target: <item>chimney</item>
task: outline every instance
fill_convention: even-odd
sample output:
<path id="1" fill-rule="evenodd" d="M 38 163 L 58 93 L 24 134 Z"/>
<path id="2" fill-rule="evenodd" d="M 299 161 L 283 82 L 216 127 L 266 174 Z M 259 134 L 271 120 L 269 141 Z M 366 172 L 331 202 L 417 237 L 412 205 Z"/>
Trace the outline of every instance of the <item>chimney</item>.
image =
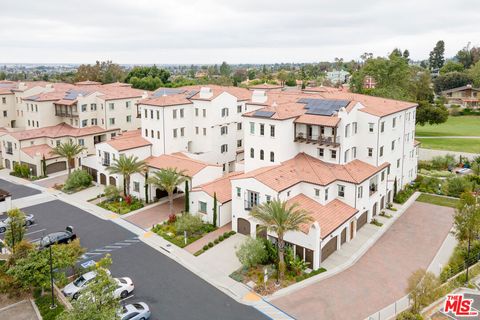
<path id="1" fill-rule="evenodd" d="M 266 92 L 265 90 L 254 90 L 252 96 L 252 102 L 255 103 L 264 103 L 267 101 L 267 97 Z"/>
<path id="2" fill-rule="evenodd" d="M 211 88 L 207 87 L 202 87 L 200 90 L 200 98 L 205 99 L 211 98 L 213 96 L 213 92 Z"/>

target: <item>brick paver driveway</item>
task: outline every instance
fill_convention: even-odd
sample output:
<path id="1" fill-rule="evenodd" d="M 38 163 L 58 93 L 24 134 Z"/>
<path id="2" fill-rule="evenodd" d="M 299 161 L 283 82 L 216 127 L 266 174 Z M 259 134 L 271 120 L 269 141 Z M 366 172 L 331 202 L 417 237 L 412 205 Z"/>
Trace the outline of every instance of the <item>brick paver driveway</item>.
<path id="1" fill-rule="evenodd" d="M 327 319 L 331 320 L 356 319 L 364 319 L 373 313 L 383 308 L 404 296 L 408 277 L 419 268 L 427 268 L 437 252 L 452 226 L 454 210 L 450 208 L 435 206 L 430 204 L 415 202 L 390 228 L 364 256 L 352 267 L 332 277 L 316 283 L 283 297 L 275 299 L 271 302 L 297 319 Z"/>
<path id="2" fill-rule="evenodd" d="M 150 228 L 154 225 L 162 222 L 168 219 L 169 213 L 169 205 L 168 200 L 167 202 L 160 204 L 136 213 L 124 219 L 144 229 Z M 175 198 L 173 204 L 175 213 L 180 213 L 184 208 L 184 197 L 178 197 L 180 198 Z"/>

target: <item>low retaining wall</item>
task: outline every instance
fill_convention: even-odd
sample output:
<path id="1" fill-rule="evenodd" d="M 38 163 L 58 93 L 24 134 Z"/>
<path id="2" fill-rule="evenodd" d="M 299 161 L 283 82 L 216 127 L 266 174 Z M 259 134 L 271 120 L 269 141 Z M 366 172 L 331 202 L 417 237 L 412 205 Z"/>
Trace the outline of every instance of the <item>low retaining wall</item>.
<path id="1" fill-rule="evenodd" d="M 439 156 L 444 156 L 448 154 L 454 155 L 458 160 L 460 156 L 467 158 L 471 160 L 477 156 L 478 156 L 478 154 L 462 152 L 450 151 L 444 150 L 440 150 L 428 149 L 420 148 L 419 151 L 419 155 L 418 160 L 429 161 L 427 160 L 432 160 L 434 157 Z"/>

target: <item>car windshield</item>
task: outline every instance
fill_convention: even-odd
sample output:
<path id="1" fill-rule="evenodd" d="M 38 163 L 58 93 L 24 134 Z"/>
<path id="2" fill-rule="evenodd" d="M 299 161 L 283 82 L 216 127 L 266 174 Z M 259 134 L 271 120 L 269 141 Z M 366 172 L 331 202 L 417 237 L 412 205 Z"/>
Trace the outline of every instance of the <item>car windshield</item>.
<path id="1" fill-rule="evenodd" d="M 40 245 L 45 245 L 50 244 L 50 237 L 48 236 L 46 236 L 42 238 L 40 242 L 42 244 Z"/>
<path id="2" fill-rule="evenodd" d="M 86 281 L 84 277 L 82 276 L 79 277 L 75 280 L 74 280 L 73 284 L 78 287 L 81 287 L 85 282 Z"/>
<path id="3" fill-rule="evenodd" d="M 138 310 L 144 310 L 144 309 L 143 305 L 136 303 L 134 303 L 133 306 Z"/>
<path id="4" fill-rule="evenodd" d="M 124 279 L 121 278 L 117 280 L 120 281 L 118 282 L 125 284 L 127 284 L 127 281 Z"/>

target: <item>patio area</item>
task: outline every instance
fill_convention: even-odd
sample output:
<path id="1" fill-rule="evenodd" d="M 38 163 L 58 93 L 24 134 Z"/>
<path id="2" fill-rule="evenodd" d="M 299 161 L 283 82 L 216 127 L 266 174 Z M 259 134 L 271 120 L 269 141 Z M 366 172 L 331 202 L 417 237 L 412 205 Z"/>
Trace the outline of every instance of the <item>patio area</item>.
<path id="1" fill-rule="evenodd" d="M 163 200 L 156 204 L 150 205 L 144 208 L 132 213 L 124 215 L 122 218 L 130 222 L 143 229 L 148 230 L 154 225 L 162 222 L 168 219 L 169 213 L 169 204 L 168 200 Z M 181 212 L 184 208 L 184 198 L 183 196 L 175 198 L 173 202 L 174 211 L 176 214 Z"/>

